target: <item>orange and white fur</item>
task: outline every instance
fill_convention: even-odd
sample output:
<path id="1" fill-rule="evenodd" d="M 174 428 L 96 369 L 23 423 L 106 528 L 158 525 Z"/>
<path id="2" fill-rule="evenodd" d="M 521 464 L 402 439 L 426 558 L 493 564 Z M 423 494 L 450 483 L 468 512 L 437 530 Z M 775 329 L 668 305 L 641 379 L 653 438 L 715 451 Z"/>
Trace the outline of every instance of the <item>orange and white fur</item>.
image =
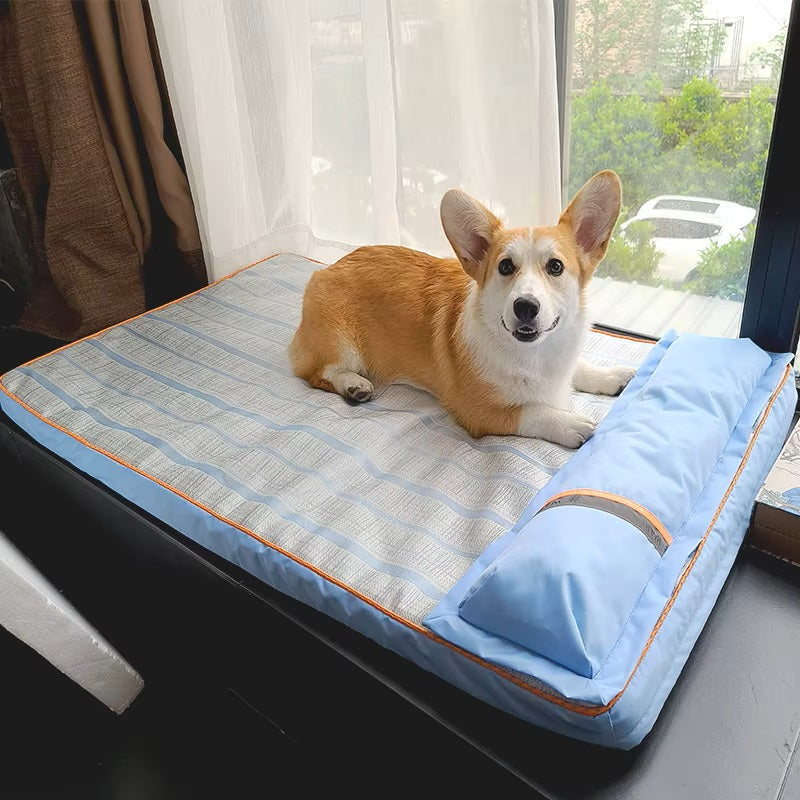
<path id="1" fill-rule="evenodd" d="M 353 404 L 371 400 L 375 384 L 408 383 L 430 391 L 471 435 L 518 435 L 542 439 L 575 449 L 593 434 L 595 422 L 568 409 L 571 388 L 597 394 L 617 395 L 634 374 L 629 367 L 600 368 L 579 358 L 589 326 L 585 305 L 586 285 L 605 254 L 621 205 L 621 187 L 615 172 L 603 171 L 591 178 L 576 195 L 555 226 L 507 229 L 489 210 L 461 190 L 448 190 L 441 201 L 441 222 L 458 259 L 443 259 L 398 246 L 363 247 L 310 277 L 304 295 L 301 322 L 289 348 L 294 372 L 314 387 L 338 393 Z"/>

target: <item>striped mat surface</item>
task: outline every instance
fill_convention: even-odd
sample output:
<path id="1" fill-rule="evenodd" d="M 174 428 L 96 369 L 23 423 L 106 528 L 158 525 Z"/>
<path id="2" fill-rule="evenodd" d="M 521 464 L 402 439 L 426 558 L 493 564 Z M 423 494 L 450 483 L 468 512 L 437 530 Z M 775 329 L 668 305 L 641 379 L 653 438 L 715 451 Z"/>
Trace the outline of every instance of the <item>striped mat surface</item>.
<path id="1" fill-rule="evenodd" d="M 5 375 L 3 387 L 30 410 L 87 443 L 287 552 L 405 619 L 418 623 L 490 543 L 509 529 L 540 488 L 569 458 L 571 452 L 550 443 L 513 437 L 470 438 L 427 393 L 405 386 L 384 387 L 367 405 L 352 407 L 338 396 L 311 389 L 291 373 L 286 349 L 299 319 L 303 288 L 311 272 L 322 267 L 298 256 L 280 255 L 255 265 L 196 294 L 70 346 Z M 586 357 L 599 364 L 641 364 L 651 345 L 593 332 L 587 344 Z M 576 394 L 573 406 L 598 421 L 608 412 L 613 399 Z M 246 535 L 232 528 L 230 536 Z"/>

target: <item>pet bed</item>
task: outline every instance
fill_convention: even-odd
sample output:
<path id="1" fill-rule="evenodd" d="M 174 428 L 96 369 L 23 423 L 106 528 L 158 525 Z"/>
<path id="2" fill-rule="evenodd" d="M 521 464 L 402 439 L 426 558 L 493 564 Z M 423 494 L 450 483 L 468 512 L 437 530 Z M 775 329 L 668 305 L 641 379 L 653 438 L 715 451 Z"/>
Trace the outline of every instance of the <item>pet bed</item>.
<path id="1" fill-rule="evenodd" d="M 753 498 L 784 437 L 795 403 L 787 356 L 769 357 L 749 342 L 669 336 L 656 345 L 593 332 L 585 356 L 599 363 L 627 363 L 642 368 L 619 400 L 576 395 L 575 408 L 603 422 L 596 435 L 577 455 L 542 441 L 494 437 L 472 440 L 423 391 L 391 386 L 365 407 L 349 407 L 339 397 L 310 389 L 289 371 L 285 350 L 298 319 L 303 285 L 316 265 L 299 257 L 278 255 L 182 300 L 69 346 L 4 376 L 0 401 L 6 414 L 41 444 L 166 523 L 279 590 L 306 602 L 486 701 L 531 722 L 581 739 L 618 747 L 632 747 L 649 731 L 716 598 L 744 532 Z M 565 542 L 553 536 L 565 518 Z"/>

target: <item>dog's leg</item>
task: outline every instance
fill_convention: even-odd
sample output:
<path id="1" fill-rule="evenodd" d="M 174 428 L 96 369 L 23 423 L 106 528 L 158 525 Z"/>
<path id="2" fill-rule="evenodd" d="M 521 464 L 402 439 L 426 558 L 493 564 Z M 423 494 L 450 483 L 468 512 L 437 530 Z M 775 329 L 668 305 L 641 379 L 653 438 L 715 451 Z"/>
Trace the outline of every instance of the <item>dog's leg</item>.
<path id="1" fill-rule="evenodd" d="M 540 403 L 514 408 L 476 404 L 466 409 L 462 407 L 450 407 L 449 409 L 458 422 L 475 438 L 490 435 L 497 435 L 501 436 L 514 435 L 541 439 L 573 449 L 584 443 L 594 432 L 597 423 L 587 417 L 548 405 Z"/>
<path id="2" fill-rule="evenodd" d="M 366 402 L 372 398 L 374 389 L 373 384 L 361 374 L 365 370 L 362 360 L 354 347 L 348 345 L 342 346 L 336 344 L 337 334 L 329 334 L 327 341 L 315 329 L 315 338 L 310 347 L 306 342 L 301 329 L 294 337 L 290 346 L 290 358 L 294 372 L 315 388 L 339 394 L 349 402 L 356 404 Z"/>
<path id="3" fill-rule="evenodd" d="M 363 374 L 366 370 L 360 355 L 353 346 L 342 346 L 340 350 L 336 363 L 328 364 L 321 372 L 320 377 L 349 402 L 356 404 L 366 402 L 373 398 L 374 386 Z"/>
<path id="4" fill-rule="evenodd" d="M 635 368 L 623 365 L 618 365 L 611 367 L 603 367 L 597 366 L 581 358 L 578 362 L 573 377 L 573 386 L 578 391 L 602 395 L 615 396 L 620 394 L 635 373 Z"/>
<path id="5" fill-rule="evenodd" d="M 372 383 L 365 377 L 356 372 L 344 369 L 340 366 L 329 366 L 322 372 L 322 378 L 330 384 L 334 390 L 351 403 L 361 403 L 369 401 L 373 395 L 374 388 Z"/>
<path id="6" fill-rule="evenodd" d="M 521 436 L 541 439 L 573 449 L 578 447 L 591 437 L 595 430 L 596 424 L 592 419 L 576 413 L 543 404 L 536 404 L 523 407 L 520 412 L 517 434 Z"/>

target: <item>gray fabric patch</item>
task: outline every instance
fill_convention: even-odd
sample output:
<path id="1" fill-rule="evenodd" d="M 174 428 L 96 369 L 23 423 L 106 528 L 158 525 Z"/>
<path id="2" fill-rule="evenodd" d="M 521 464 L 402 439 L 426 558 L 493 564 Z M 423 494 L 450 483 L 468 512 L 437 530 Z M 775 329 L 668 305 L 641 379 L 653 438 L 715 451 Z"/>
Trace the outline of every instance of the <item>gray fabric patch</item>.
<path id="1" fill-rule="evenodd" d="M 556 499 L 545 504 L 536 514 L 558 507 L 573 506 L 588 508 L 611 514 L 636 527 L 648 540 L 662 556 L 669 545 L 659 530 L 643 515 L 635 509 L 621 502 L 607 498 L 581 494 L 571 494 Z"/>

